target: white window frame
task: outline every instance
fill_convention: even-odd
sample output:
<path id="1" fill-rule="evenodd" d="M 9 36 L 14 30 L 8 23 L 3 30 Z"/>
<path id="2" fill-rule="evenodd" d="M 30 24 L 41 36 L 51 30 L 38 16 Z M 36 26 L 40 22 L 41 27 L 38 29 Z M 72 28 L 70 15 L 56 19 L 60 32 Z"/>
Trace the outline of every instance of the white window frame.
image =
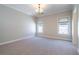
<path id="1" fill-rule="evenodd" d="M 64 35 L 71 35 L 71 29 L 69 27 L 69 33 L 67 34 L 60 34 L 59 31 L 59 19 L 68 17 L 70 22 L 70 25 L 68 26 L 73 26 L 71 24 L 71 20 L 70 16 L 65 16 L 61 17 L 57 17 L 57 34 Z"/>

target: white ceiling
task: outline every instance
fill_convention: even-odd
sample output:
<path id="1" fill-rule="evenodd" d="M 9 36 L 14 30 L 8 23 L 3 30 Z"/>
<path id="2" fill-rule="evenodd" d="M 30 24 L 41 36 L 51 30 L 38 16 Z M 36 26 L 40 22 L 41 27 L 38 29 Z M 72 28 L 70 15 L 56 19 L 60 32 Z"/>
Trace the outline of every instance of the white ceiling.
<path id="1" fill-rule="evenodd" d="M 73 9 L 73 5 L 71 4 L 47 4 L 45 9 L 44 10 L 44 14 L 41 16 L 49 15 L 61 12 L 66 11 L 72 10 Z M 5 4 L 5 6 L 15 9 L 28 15 L 33 16 L 37 16 L 35 10 L 31 4 Z"/>

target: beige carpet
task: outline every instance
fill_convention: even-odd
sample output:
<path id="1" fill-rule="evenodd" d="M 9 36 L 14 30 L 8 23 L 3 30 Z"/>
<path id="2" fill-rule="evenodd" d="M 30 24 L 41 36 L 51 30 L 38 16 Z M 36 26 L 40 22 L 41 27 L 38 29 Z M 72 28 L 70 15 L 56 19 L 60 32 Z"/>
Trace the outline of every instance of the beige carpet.
<path id="1" fill-rule="evenodd" d="M 67 41 L 60 40 L 54 39 L 50 39 L 44 38 L 34 37 L 30 39 L 24 39 L 13 43 L 0 46 L 0 54 L 3 55 L 76 55 L 77 53 L 77 51 L 75 47 L 71 45 L 73 44 L 72 43 Z"/>

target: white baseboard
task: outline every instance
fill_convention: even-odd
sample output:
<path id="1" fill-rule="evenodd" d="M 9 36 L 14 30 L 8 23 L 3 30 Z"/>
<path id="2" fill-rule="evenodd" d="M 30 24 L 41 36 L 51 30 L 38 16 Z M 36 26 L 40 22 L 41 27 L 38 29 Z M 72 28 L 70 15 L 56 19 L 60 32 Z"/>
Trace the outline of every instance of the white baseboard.
<path id="1" fill-rule="evenodd" d="M 33 37 L 35 36 L 26 36 L 28 37 L 23 37 L 18 39 L 5 42 L 0 43 L 0 45 L 3 45 L 11 43 L 18 41 L 25 39 L 28 39 Z"/>
<path id="2" fill-rule="evenodd" d="M 37 36 L 48 38 L 55 39 L 59 39 L 63 40 L 72 41 L 69 39 L 60 37 L 54 36 L 43 35 L 39 35 Z"/>

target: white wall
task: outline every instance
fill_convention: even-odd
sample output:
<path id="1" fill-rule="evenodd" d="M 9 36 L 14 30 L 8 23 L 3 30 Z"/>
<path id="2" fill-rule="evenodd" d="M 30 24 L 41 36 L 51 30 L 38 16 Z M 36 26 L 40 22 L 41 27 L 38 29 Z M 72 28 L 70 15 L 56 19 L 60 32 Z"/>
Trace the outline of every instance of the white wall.
<path id="1" fill-rule="evenodd" d="M 79 55 L 79 5 L 74 5 L 73 14 L 72 25 L 73 25 L 72 28 L 72 35 L 73 41 L 72 41 L 74 46 L 77 48 L 78 53 Z"/>
<path id="2" fill-rule="evenodd" d="M 63 39 L 67 40 L 71 40 L 71 34 L 70 36 L 68 35 L 60 35 L 56 32 L 58 31 L 57 28 L 57 23 L 58 17 L 70 16 L 72 19 L 72 11 L 65 11 L 67 12 L 62 12 L 57 14 L 46 16 L 39 18 L 39 21 L 42 21 L 44 24 L 43 32 L 44 30 L 44 32 L 40 34 L 39 32 L 38 35 L 41 36 L 52 38 Z"/>
<path id="3" fill-rule="evenodd" d="M 77 15 L 78 17 L 78 12 L 77 5 L 74 5 L 73 13 L 72 16 L 73 16 L 72 19 L 72 35 L 73 41 L 72 39 L 73 45 L 77 47 L 78 41 L 78 19 Z"/>
<path id="4" fill-rule="evenodd" d="M 78 7 L 78 38 L 77 43 L 78 45 L 77 44 L 78 48 L 78 55 L 79 53 L 79 4 Z"/>
<path id="5" fill-rule="evenodd" d="M 32 18 L 32 17 L 29 16 L 25 14 L 10 8 L 2 5 L 0 5 L 0 43 L 8 41 L 15 40 L 19 38 L 25 37 L 30 35 L 34 35 L 35 33 L 35 24 Z"/>

